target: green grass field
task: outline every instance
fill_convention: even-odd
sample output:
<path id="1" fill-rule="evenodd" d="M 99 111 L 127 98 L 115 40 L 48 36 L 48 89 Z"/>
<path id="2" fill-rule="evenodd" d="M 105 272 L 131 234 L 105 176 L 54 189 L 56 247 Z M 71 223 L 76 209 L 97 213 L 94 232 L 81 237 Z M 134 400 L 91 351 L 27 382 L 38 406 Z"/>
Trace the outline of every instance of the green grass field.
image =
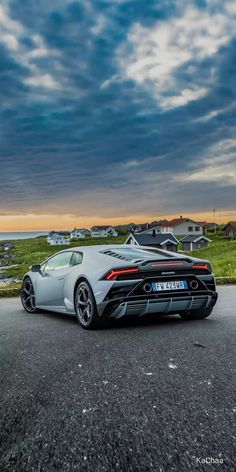
<path id="1" fill-rule="evenodd" d="M 107 238 L 86 238 L 82 240 L 76 240 L 71 242 L 70 246 L 49 246 L 46 241 L 46 238 L 40 237 L 34 239 L 20 240 L 15 241 L 16 248 L 12 251 L 15 257 L 11 262 L 18 265 L 14 267 L 4 270 L 7 275 L 22 279 L 23 275 L 28 269 L 30 265 L 39 263 L 60 250 L 71 247 L 100 244 L 122 244 L 125 240 L 127 236 L 119 236 L 111 239 Z M 211 262 L 216 277 L 221 277 L 236 278 L 236 240 L 228 240 L 217 238 L 206 248 L 192 252 L 191 254 L 195 257 L 207 259 Z"/>
<path id="2" fill-rule="evenodd" d="M 221 240 L 217 239 L 212 241 L 209 245 L 209 247 L 198 250 L 192 252 L 191 255 L 195 257 L 208 259 L 211 263 L 216 277 L 223 277 L 236 278 L 236 240 Z"/>

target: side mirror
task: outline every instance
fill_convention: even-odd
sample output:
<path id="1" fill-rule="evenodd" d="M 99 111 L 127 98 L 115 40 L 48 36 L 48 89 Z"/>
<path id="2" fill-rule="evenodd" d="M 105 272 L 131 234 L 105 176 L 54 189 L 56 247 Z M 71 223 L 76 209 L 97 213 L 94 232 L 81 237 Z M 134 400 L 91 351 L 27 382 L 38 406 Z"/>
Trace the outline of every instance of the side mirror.
<path id="1" fill-rule="evenodd" d="M 41 270 L 41 265 L 37 264 L 39 265 L 36 264 L 34 266 L 33 264 L 30 268 L 30 271 L 33 272 L 40 272 Z"/>

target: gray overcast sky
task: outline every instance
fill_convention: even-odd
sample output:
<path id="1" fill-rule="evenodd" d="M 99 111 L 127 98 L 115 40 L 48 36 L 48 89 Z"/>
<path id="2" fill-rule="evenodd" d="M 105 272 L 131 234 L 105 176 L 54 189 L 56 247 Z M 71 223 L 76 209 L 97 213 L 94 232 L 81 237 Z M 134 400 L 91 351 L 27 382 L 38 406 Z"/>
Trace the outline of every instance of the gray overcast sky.
<path id="1" fill-rule="evenodd" d="M 214 208 L 235 209 L 236 193 L 236 99 L 236 2 L 228 0 L 191 1 L 99 0 L 74 1 L 54 0 L 4 0 L 0 6 L 0 88 L 1 103 L 0 114 L 0 198 L 2 215 L 34 213 L 71 214 L 83 216 L 116 217 L 162 213 L 203 212 Z"/>

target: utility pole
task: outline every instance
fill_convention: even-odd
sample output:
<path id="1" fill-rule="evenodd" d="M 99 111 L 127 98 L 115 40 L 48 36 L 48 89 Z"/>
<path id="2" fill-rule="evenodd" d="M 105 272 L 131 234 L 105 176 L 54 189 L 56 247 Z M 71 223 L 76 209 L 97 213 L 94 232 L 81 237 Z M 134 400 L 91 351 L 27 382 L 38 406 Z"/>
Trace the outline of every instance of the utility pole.
<path id="1" fill-rule="evenodd" d="M 217 209 L 213 208 L 213 212 L 214 218 L 213 217 L 214 221 L 214 232 L 216 235 L 216 227 L 215 216 L 216 210 Z"/>

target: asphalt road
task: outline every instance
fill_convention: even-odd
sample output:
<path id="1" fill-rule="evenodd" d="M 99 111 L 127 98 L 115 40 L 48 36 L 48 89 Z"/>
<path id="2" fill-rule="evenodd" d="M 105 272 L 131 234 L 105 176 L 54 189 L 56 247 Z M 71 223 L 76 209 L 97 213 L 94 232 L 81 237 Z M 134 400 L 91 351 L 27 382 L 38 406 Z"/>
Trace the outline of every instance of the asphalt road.
<path id="1" fill-rule="evenodd" d="M 20 472 L 37 471 L 141 472 L 184 471 L 235 471 L 235 419 L 236 406 L 233 376 L 235 364 L 236 286 L 220 288 L 220 298 L 212 316 L 207 320 L 186 322 L 177 317 L 172 317 L 114 322 L 110 328 L 98 331 L 88 332 L 79 327 L 75 318 L 49 313 L 33 315 L 23 312 L 18 298 L 0 300 L 0 471 Z"/>

